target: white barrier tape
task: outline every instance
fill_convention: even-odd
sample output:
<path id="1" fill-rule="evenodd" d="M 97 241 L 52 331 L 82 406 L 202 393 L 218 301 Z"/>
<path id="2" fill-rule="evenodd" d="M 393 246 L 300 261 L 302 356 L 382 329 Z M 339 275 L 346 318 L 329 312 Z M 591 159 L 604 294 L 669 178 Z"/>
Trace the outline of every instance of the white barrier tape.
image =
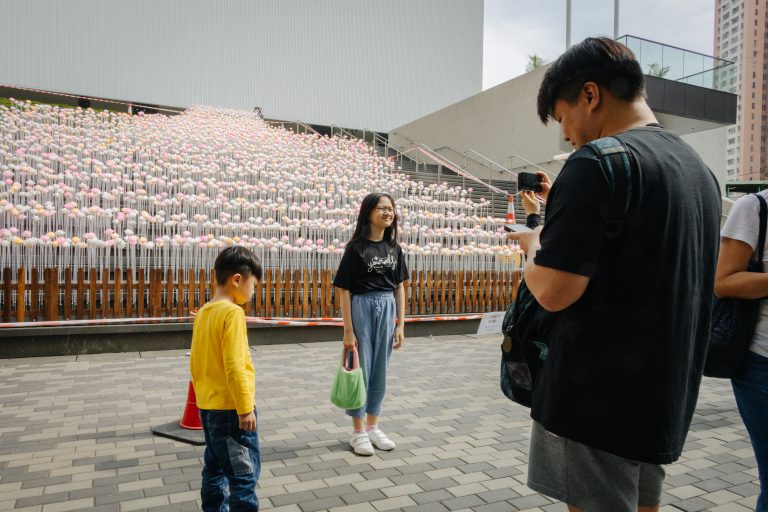
<path id="1" fill-rule="evenodd" d="M 89 326 L 108 325 L 143 324 L 169 324 L 191 322 L 195 316 L 178 317 L 140 318 L 72 320 L 28 322 L 16 322 L 0 323 L 0 329 L 17 328 L 44 327 Z M 267 317 L 246 317 L 246 324 L 258 324 L 294 326 L 343 326 L 342 319 L 337 317 L 313 318 Z M 405 323 L 412 323 L 442 321 L 462 321 L 482 319 L 483 313 L 475 314 L 453 315 L 422 315 L 405 317 Z"/>

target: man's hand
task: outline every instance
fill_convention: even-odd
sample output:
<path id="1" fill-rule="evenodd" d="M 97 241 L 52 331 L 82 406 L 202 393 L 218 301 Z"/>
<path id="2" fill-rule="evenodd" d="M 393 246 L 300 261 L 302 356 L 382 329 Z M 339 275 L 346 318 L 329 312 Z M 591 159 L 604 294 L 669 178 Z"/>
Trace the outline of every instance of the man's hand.
<path id="1" fill-rule="evenodd" d="M 395 332 L 393 347 L 396 350 L 402 348 L 405 336 L 404 333 L 404 326 L 401 321 L 397 326 Z"/>
<path id="2" fill-rule="evenodd" d="M 537 197 L 534 192 L 527 190 L 521 192 L 522 202 L 526 215 L 536 214 L 540 214 L 540 203 Z"/>
<path id="3" fill-rule="evenodd" d="M 240 430 L 247 431 L 252 431 L 256 430 L 256 416 L 254 412 L 252 412 L 240 415 L 238 415 L 239 421 L 239 426 Z"/>
<path id="4" fill-rule="evenodd" d="M 518 241 L 522 250 L 528 255 L 529 255 L 536 251 L 540 246 L 540 242 L 539 238 L 542 227 L 540 226 L 530 232 L 510 232 L 508 235 L 508 239 L 514 240 Z"/>
<path id="5" fill-rule="evenodd" d="M 550 180 L 547 174 L 542 171 L 538 171 L 536 174 L 542 177 L 541 186 L 542 190 L 539 196 L 546 202 L 552 185 Z"/>

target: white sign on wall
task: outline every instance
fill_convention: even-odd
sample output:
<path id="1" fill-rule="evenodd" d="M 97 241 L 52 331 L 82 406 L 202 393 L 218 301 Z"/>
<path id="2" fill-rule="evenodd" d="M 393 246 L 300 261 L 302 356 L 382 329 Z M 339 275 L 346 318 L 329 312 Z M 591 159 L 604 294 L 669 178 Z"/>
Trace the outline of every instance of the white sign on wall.
<path id="1" fill-rule="evenodd" d="M 503 319 L 506 313 L 504 311 L 484 313 L 476 335 L 501 334 L 501 330 Z"/>

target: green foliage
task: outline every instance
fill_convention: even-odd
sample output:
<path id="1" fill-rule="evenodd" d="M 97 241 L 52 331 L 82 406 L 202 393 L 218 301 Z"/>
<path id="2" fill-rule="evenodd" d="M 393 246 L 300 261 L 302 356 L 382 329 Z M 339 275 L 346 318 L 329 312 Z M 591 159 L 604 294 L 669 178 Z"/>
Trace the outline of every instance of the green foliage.
<path id="1" fill-rule="evenodd" d="M 669 66 L 662 67 L 659 63 L 653 63 L 648 66 L 649 68 L 648 74 L 655 77 L 662 78 L 669 72 L 670 68 Z"/>
<path id="2" fill-rule="evenodd" d="M 528 54 L 529 61 L 526 67 L 526 71 L 529 72 L 538 69 L 545 64 L 545 60 L 536 54 Z"/>

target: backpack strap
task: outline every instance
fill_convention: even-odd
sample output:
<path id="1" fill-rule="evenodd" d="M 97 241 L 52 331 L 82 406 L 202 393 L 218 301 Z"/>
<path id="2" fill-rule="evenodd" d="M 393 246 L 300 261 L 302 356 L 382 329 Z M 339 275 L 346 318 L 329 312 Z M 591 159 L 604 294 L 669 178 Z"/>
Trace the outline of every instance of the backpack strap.
<path id="1" fill-rule="evenodd" d="M 615 137 L 606 137 L 589 142 L 587 145 L 599 156 L 600 165 L 609 187 L 610 200 L 606 226 L 606 236 L 610 239 L 618 237 L 622 232 L 625 218 L 632 200 L 632 157 L 628 150 L 620 140 Z"/>
<path id="2" fill-rule="evenodd" d="M 752 264 L 762 272 L 764 250 L 766 238 L 766 230 L 768 223 L 768 205 L 764 197 L 759 193 L 755 195 L 759 202 L 759 222 L 760 220 L 758 243 L 755 253 L 757 259 Z"/>

